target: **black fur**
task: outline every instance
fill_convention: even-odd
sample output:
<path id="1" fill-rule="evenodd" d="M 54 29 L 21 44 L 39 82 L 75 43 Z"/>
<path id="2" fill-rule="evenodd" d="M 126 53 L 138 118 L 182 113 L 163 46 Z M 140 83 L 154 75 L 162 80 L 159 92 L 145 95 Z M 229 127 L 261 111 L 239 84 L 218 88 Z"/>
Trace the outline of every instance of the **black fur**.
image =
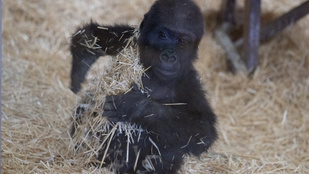
<path id="1" fill-rule="evenodd" d="M 72 36 L 72 43 L 70 48 L 73 58 L 72 62 L 71 79 L 71 90 L 76 94 L 81 88 L 81 84 L 85 79 L 86 74 L 91 66 L 100 56 L 109 55 L 116 55 L 120 51 L 126 46 L 126 40 L 133 35 L 134 28 L 126 25 L 106 26 L 100 26 L 96 23 L 92 23 L 87 25 L 82 28 L 78 29 L 76 33 Z"/>
<path id="2" fill-rule="evenodd" d="M 196 71 L 193 66 L 193 62 L 197 57 L 198 46 L 204 31 L 203 18 L 199 8 L 190 0 L 157 0 L 145 16 L 140 28 L 140 36 L 137 41 L 140 51 L 140 60 L 145 68 L 151 66 L 142 80 L 147 93 L 142 93 L 135 87 L 131 92 L 114 96 L 107 96 L 103 115 L 113 122 L 125 122 L 140 125 L 145 131 L 141 137 L 141 141 L 133 143 L 129 162 L 125 162 L 125 155 L 110 155 L 107 159 L 107 164 L 116 160 L 123 166 L 115 171 L 121 173 L 165 173 L 169 174 L 176 173 L 181 166 L 184 154 L 192 154 L 197 156 L 207 151 L 216 139 L 217 135 L 215 127 L 216 117 L 207 101 Z M 98 25 L 92 23 L 79 30 L 84 32 L 83 36 L 79 34 L 73 36 L 71 50 L 73 57 L 72 77 L 72 91 L 77 93 L 90 65 L 101 55 L 116 55 L 126 44 L 125 39 L 133 35 L 133 28 L 125 25 L 119 26 L 105 26 L 109 30 L 98 29 Z M 146 171 L 141 162 L 150 155 L 159 156 L 161 159 L 153 159 L 155 171 Z M 91 49 L 78 44 L 94 36 L 100 38 L 96 43 L 101 49 Z M 121 136 L 112 145 L 117 151 L 126 149 L 126 137 Z M 134 168 L 136 156 L 140 149 L 140 153 L 136 168 Z M 98 158 L 102 159 L 103 151 Z M 84 65 L 85 60 L 88 65 Z"/>

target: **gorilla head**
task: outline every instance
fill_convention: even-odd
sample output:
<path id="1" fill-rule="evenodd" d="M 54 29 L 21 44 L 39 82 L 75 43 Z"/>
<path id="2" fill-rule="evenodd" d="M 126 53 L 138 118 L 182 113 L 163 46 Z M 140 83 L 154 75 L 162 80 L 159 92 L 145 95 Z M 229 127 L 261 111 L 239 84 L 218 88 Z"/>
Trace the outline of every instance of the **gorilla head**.
<path id="1" fill-rule="evenodd" d="M 157 79 L 161 81 L 168 81 L 178 79 L 188 72 L 192 67 L 192 62 L 197 56 L 197 48 L 204 31 L 203 18 L 199 8 L 192 1 L 186 0 L 159 0 L 154 3 L 149 12 L 145 15 L 140 27 L 140 36 L 138 42 L 140 50 L 140 60 L 145 68 L 151 66 L 151 74 Z"/>
<path id="2" fill-rule="evenodd" d="M 154 80 L 158 82 L 176 82 L 191 70 L 193 60 L 197 58 L 197 48 L 202 36 L 204 32 L 203 17 L 199 7 L 191 0 L 157 0 L 152 6 L 145 16 L 140 26 L 140 36 L 138 39 L 138 43 L 140 51 L 140 60 L 145 68 L 152 67 L 147 73 Z M 90 67 L 100 56 L 109 55 L 116 55 L 127 45 L 127 41 L 134 33 L 134 28 L 127 25 L 116 25 L 108 26 L 99 24 L 92 22 L 79 29 L 72 37 L 71 51 L 73 58 L 71 76 L 71 89 L 75 94 L 81 89 L 81 83 L 85 80 L 85 76 Z M 85 42 L 89 42 L 89 38 L 95 38 L 96 42 L 100 49 L 85 47 Z"/>

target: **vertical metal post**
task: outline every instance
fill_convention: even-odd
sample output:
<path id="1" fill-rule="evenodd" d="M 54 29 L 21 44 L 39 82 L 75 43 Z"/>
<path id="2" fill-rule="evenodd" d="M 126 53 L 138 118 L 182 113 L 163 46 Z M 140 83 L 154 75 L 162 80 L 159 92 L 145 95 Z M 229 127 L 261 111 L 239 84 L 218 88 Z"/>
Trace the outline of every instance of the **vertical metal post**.
<path id="1" fill-rule="evenodd" d="M 259 63 L 258 56 L 260 33 L 261 4 L 261 0 L 246 0 L 245 3 L 245 10 L 244 14 L 245 18 L 244 29 L 244 34 L 243 53 L 243 57 L 246 64 L 248 70 L 251 72 L 255 70 Z"/>
<path id="2" fill-rule="evenodd" d="M 226 22 L 230 24 L 234 24 L 235 22 L 235 12 L 236 0 L 224 0 L 222 4 L 222 12 L 221 17 L 223 21 L 221 22 L 225 23 Z"/>
<path id="3" fill-rule="evenodd" d="M 0 0 L 0 102 L 2 99 L 1 92 L 2 90 L 1 91 L 2 82 L 1 84 L 2 80 L 2 0 Z M 2 115 L 1 104 L 0 106 L 0 131 L 1 129 L 1 125 Z M 0 150 L 1 148 L 1 143 L 2 145 L 1 140 L 2 140 L 1 135 L 1 131 L 0 134 Z M 1 150 L 0 152 L 0 167 L 1 165 Z M 0 174 L 1 172 L 1 167 L 0 169 Z"/>

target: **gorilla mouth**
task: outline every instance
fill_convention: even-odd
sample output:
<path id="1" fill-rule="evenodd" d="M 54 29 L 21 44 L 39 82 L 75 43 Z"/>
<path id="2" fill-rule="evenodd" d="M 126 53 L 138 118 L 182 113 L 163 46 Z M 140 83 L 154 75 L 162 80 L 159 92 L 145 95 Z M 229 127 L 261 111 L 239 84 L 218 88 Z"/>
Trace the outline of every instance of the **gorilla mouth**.
<path id="1" fill-rule="evenodd" d="M 173 76 L 177 74 L 177 71 L 173 69 L 169 68 L 160 67 L 156 67 L 155 70 L 157 72 L 158 72 L 163 75 L 168 76 Z"/>

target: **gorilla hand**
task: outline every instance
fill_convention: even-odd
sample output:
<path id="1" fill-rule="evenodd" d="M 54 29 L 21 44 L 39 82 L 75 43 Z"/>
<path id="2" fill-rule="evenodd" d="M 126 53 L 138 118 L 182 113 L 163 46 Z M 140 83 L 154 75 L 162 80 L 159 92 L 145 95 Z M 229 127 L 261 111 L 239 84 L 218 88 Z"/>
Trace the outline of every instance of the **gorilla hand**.
<path id="1" fill-rule="evenodd" d="M 143 116 L 143 112 L 146 110 L 146 106 L 152 101 L 145 96 L 141 91 L 134 89 L 132 91 L 128 92 L 128 93 L 115 95 L 107 96 L 103 107 L 104 113 L 103 111 L 103 116 L 108 117 L 108 120 L 113 122 L 124 121 L 131 122 L 132 120 L 137 118 Z"/>

